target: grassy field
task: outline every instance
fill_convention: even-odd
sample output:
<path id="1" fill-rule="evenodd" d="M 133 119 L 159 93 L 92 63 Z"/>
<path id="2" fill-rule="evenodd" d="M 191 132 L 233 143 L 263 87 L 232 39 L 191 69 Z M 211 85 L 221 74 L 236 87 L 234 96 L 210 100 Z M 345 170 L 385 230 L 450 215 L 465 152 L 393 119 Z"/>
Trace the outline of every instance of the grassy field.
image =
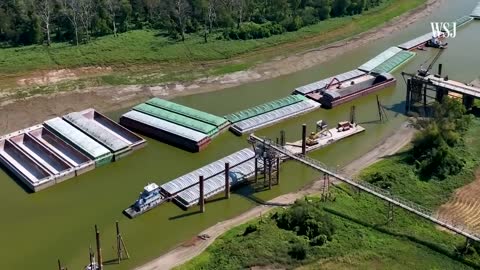
<path id="1" fill-rule="evenodd" d="M 394 209 L 394 222 L 387 222 L 387 207 L 385 203 L 365 193 L 360 194 L 342 185 L 333 191 L 334 199 L 320 203 L 320 207 L 333 219 L 336 229 L 333 240 L 320 247 L 309 246 L 307 258 L 300 261 L 292 258 L 288 252 L 290 246 L 302 238 L 289 231 L 279 229 L 274 222 L 268 217 L 253 221 L 249 224 L 257 224 L 258 230 L 245 236 L 243 234 L 248 223 L 233 229 L 222 236 L 201 255 L 176 270 L 205 269 L 240 269 L 253 266 L 268 266 L 304 269 L 475 269 L 480 267 L 480 257 L 476 253 L 466 256 L 460 255 L 456 249 L 464 244 L 465 239 L 437 228 L 432 224 L 400 209 Z M 446 201 L 454 190 L 472 181 L 474 171 L 480 164 L 478 157 L 480 153 L 480 140 L 477 135 L 480 130 L 480 121 L 476 120 L 465 138 L 468 148 L 458 149 L 465 158 L 467 164 L 462 173 L 443 180 L 420 181 L 413 172 L 413 166 L 405 162 L 406 151 L 371 166 L 362 172 L 363 177 L 378 171 L 394 173 L 399 181 L 391 188 L 391 192 L 433 209 Z"/>
<path id="2" fill-rule="evenodd" d="M 427 0 L 389 0 L 379 7 L 370 10 L 359 16 L 336 18 L 303 28 L 298 31 L 256 40 L 236 41 L 219 40 L 215 38 L 219 33 L 212 35 L 209 43 L 204 43 L 203 38 L 197 35 L 189 35 L 184 43 L 172 41 L 155 31 L 145 30 L 137 30 L 121 34 L 117 38 L 110 36 L 99 38 L 87 44 L 76 46 L 66 43 L 57 43 L 49 47 L 39 45 L 14 48 L 8 48 L 0 49 L 0 74 L 7 78 L 14 76 L 21 76 L 33 71 L 90 66 L 114 67 L 115 73 L 95 79 L 96 84 L 123 84 L 156 83 L 179 80 L 188 80 L 207 75 L 218 75 L 246 69 L 259 62 L 267 60 L 273 57 L 320 46 L 352 36 L 378 26 L 407 11 L 424 4 Z"/>

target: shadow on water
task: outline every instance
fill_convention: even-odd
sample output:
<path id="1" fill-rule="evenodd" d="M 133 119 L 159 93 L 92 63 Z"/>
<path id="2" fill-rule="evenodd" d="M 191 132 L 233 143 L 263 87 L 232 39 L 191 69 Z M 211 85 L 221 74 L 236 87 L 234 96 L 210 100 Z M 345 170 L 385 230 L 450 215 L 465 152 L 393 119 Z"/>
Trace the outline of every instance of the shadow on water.
<path id="1" fill-rule="evenodd" d="M 264 187 L 263 183 L 258 182 L 240 189 L 234 191 L 235 194 L 239 195 L 252 202 L 258 205 L 273 206 L 290 206 L 291 204 L 276 203 L 272 203 L 264 200 L 255 195 L 255 194 L 259 192 L 268 190 L 268 186 Z"/>
<path id="2" fill-rule="evenodd" d="M 403 100 L 399 102 L 391 105 L 389 106 L 385 106 L 385 110 L 386 109 L 390 111 L 395 112 L 395 117 L 397 117 L 399 115 L 404 115 L 405 113 L 406 102 L 407 101 Z"/>
<path id="3" fill-rule="evenodd" d="M 33 194 L 34 192 L 22 181 L 14 174 L 2 164 L 0 162 L 0 169 L 4 171 L 6 174 L 7 175 L 17 183 L 25 192 L 29 194 Z"/>
<path id="4" fill-rule="evenodd" d="M 382 227 L 388 224 L 386 223 L 372 224 L 368 223 L 356 218 L 332 209 L 325 207 L 323 209 L 327 212 L 341 218 L 346 219 L 350 221 L 360 225 L 391 236 L 406 239 L 410 241 L 423 246 L 433 251 L 437 252 L 454 260 L 462 263 L 476 269 L 480 269 L 480 265 L 467 260 L 463 258 L 454 252 L 447 249 L 435 243 L 430 242 L 407 234 L 394 232 L 386 228 Z"/>
<path id="5" fill-rule="evenodd" d="M 200 210 L 196 210 L 198 211 L 190 212 L 186 213 L 171 217 L 169 217 L 169 220 L 174 220 L 183 218 L 196 215 L 199 214 L 201 214 L 201 211 Z"/>

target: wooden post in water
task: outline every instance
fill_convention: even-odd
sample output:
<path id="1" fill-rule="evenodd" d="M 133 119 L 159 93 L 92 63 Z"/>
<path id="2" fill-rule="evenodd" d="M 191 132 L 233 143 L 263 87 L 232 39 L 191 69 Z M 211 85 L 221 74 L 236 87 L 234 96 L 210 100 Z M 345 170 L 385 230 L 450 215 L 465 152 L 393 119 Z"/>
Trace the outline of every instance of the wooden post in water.
<path id="1" fill-rule="evenodd" d="M 268 170 L 267 163 L 267 158 L 268 157 L 264 156 L 263 161 L 263 173 L 264 177 L 263 184 L 264 188 L 266 185 L 266 183 L 268 176 L 267 168 Z M 265 155 L 267 154 L 265 153 L 264 153 Z"/>
<path id="2" fill-rule="evenodd" d="M 127 249 L 122 236 L 120 232 L 119 226 L 119 222 L 117 220 L 116 223 L 116 231 L 117 247 L 118 263 L 120 263 L 122 259 L 129 259 L 129 257 L 130 257 Z"/>
<path id="3" fill-rule="evenodd" d="M 303 124 L 302 127 L 302 155 L 306 155 L 306 124 Z"/>
<path id="4" fill-rule="evenodd" d="M 411 96 L 411 80 L 409 79 L 407 79 L 407 86 L 406 97 L 405 112 L 408 116 L 409 111 L 410 113 Z"/>
<path id="5" fill-rule="evenodd" d="M 276 161 L 277 170 L 276 172 L 277 184 L 280 184 L 280 158 L 278 157 L 277 156 Z"/>
<path id="6" fill-rule="evenodd" d="M 103 268 L 102 254 L 101 250 L 100 235 L 97 225 L 95 225 L 96 242 L 97 252 L 97 262 L 98 266 L 97 266 L 99 270 L 102 270 Z"/>
<path id="7" fill-rule="evenodd" d="M 230 177 L 229 172 L 230 166 L 228 162 L 226 162 L 225 165 L 225 198 L 229 199 L 230 197 Z"/>
<path id="8" fill-rule="evenodd" d="M 274 160 L 270 159 L 269 158 L 268 166 L 269 166 L 268 170 L 269 178 L 269 189 L 272 189 L 272 161 Z"/>
<path id="9" fill-rule="evenodd" d="M 94 252 L 92 250 L 91 244 L 89 247 L 89 266 L 93 266 L 94 264 Z"/>
<path id="10" fill-rule="evenodd" d="M 443 65 L 440 63 L 438 66 L 438 74 L 441 78 L 442 73 Z"/>
<path id="11" fill-rule="evenodd" d="M 255 156 L 255 169 L 254 167 L 255 171 L 255 177 L 254 175 L 255 179 L 255 183 L 257 183 L 258 179 L 258 160 Z"/>
<path id="12" fill-rule="evenodd" d="M 280 135 L 280 142 L 281 146 L 285 146 L 285 131 L 283 130 L 281 130 Z"/>
<path id="13" fill-rule="evenodd" d="M 204 190 L 204 176 L 202 175 L 200 176 L 199 177 L 199 198 L 200 212 L 203 213 L 205 212 L 205 207 Z"/>

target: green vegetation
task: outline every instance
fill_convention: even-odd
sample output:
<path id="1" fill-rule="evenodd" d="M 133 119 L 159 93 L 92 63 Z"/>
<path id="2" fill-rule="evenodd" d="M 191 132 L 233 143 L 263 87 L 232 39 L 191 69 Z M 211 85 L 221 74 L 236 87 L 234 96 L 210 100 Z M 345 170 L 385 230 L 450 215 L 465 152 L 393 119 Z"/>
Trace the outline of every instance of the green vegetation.
<path id="1" fill-rule="evenodd" d="M 456 235 L 440 230 L 431 223 L 395 207 L 392 222 L 387 219 L 388 207 L 384 202 L 366 193 L 359 193 L 345 185 L 339 185 L 332 192 L 331 200 L 326 201 L 315 198 L 308 198 L 289 209 L 276 211 L 269 216 L 235 228 L 223 235 L 200 256 L 178 268 L 179 270 L 196 269 L 240 269 L 256 266 L 309 269 L 475 269 L 480 267 L 480 248 L 476 243 L 465 250 L 464 239 Z M 462 158 L 462 170 L 458 174 L 448 169 L 441 179 L 438 173 L 432 173 L 428 179 L 415 160 L 413 150 L 409 149 L 379 162 L 364 170 L 360 175 L 362 179 L 386 189 L 395 194 L 434 210 L 448 200 L 456 189 L 470 183 L 474 178 L 474 172 L 480 165 L 480 136 L 480 121 L 457 115 L 456 104 L 447 100 L 443 106 L 437 106 L 437 114 L 433 119 L 424 121 L 425 127 L 414 141 L 420 148 L 425 146 L 422 138 L 431 133 L 431 125 L 437 125 L 441 130 L 450 127 L 448 137 L 457 132 L 464 138 L 449 146 L 447 150 Z M 436 136 L 436 140 L 446 140 L 446 134 Z M 319 233 L 309 234 L 317 230 L 311 228 L 321 228 Z M 456 129 L 450 129 L 454 121 Z M 318 224 L 313 226 L 304 227 L 308 224 Z M 449 166 L 449 162 L 441 166 Z"/>
<path id="2" fill-rule="evenodd" d="M 280 34 L 286 31 L 295 31 L 303 26 L 314 24 L 320 20 L 325 20 L 332 17 L 360 14 L 364 11 L 379 5 L 385 0 L 311 0 L 307 1 L 293 0 L 231 0 L 227 1 L 215 0 L 175 0 L 153 1 L 121 0 L 103 0 L 99 1 L 89 0 L 5 0 L 0 2 L 0 43 L 16 46 L 21 45 L 42 44 L 45 40 L 48 46 L 53 42 L 69 40 L 76 44 L 89 42 L 92 36 L 103 36 L 138 29 L 154 29 L 166 33 L 169 37 L 184 41 L 186 33 L 200 33 L 208 43 L 210 33 L 218 28 L 227 31 L 233 28 L 246 30 L 246 35 L 237 38 L 245 39 L 266 37 L 266 35 L 257 35 L 257 28 L 264 29 L 263 33 L 274 34 Z M 272 25 L 271 29 L 263 25 Z M 268 31 L 275 28 L 274 32 Z"/>
<path id="3" fill-rule="evenodd" d="M 292 53 L 337 41 L 371 29 L 424 3 L 427 0 L 390 0 L 379 6 L 369 10 L 360 15 L 334 18 L 304 27 L 297 31 L 255 40 L 238 40 L 212 39 L 209 43 L 204 43 L 202 35 L 187 32 L 185 42 L 177 42 L 167 37 L 159 35 L 157 30 L 134 30 L 119 34 L 117 37 L 107 36 L 94 39 L 88 43 L 75 46 L 65 43 L 54 43 L 50 46 L 35 45 L 22 47 L 0 49 L 0 74 L 19 74 L 40 69 L 71 68 L 85 66 L 108 66 L 114 68 L 114 73 L 100 76 L 81 84 L 89 85 L 108 84 L 145 84 L 191 80 L 199 77 L 224 74 L 249 68 L 259 62 L 267 60 L 275 56 Z M 72 85 L 62 85 L 61 89 L 72 89 Z M 14 80 L 14 77 L 6 76 L 2 80 Z M 12 87 L 13 83 L 0 83 L 7 87 Z M 218 31 L 211 34 L 220 36 L 224 33 Z M 271 46 L 276 46 L 274 50 L 269 50 Z M 219 60 L 228 59 L 228 63 Z"/>

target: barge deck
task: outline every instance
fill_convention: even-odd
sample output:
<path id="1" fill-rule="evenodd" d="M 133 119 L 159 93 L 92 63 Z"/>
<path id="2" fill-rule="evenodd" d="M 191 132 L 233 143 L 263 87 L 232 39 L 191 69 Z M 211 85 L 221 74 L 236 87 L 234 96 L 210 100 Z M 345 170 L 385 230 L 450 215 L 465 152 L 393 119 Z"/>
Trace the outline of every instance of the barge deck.
<path id="1" fill-rule="evenodd" d="M 345 131 L 341 131 L 336 128 L 332 128 L 325 132 L 321 133 L 317 139 L 315 139 L 316 144 L 309 146 L 308 144 L 306 147 L 306 153 L 313 151 L 323 148 L 329 145 L 359 133 L 364 132 L 365 128 L 355 123 L 352 128 Z M 289 143 L 288 141 L 284 147 L 284 148 L 291 152 L 295 154 L 302 154 L 302 141 L 300 140 L 298 141 Z"/>

